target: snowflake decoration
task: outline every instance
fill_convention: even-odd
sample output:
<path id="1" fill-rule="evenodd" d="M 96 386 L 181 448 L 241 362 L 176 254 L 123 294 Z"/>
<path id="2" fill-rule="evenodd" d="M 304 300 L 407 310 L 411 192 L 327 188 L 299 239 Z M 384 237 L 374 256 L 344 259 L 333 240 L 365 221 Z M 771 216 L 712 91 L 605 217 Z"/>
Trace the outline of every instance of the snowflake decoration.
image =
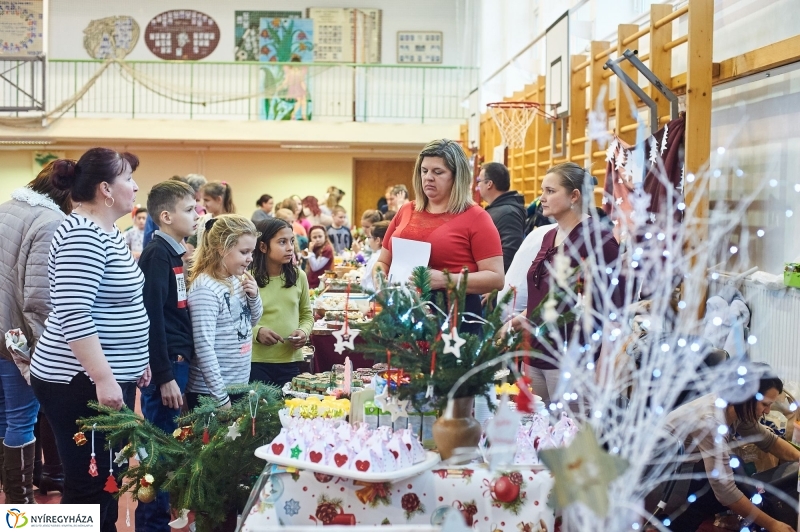
<path id="1" fill-rule="evenodd" d="M 334 351 L 339 354 L 343 353 L 345 349 L 355 350 L 354 342 L 356 337 L 360 334 L 360 330 L 348 328 L 346 333 L 344 327 L 343 328 L 333 332 L 332 334 L 336 339 L 336 343 L 334 347 Z"/>
<path id="2" fill-rule="evenodd" d="M 588 118 L 588 128 L 587 132 L 590 139 L 596 141 L 601 145 L 605 144 L 609 138 L 607 121 L 605 112 L 601 110 L 597 111 L 590 111 Z"/>
<path id="3" fill-rule="evenodd" d="M 663 156 L 663 154 L 666 149 L 667 144 L 668 140 L 668 125 L 667 123 L 664 127 L 664 134 L 662 139 L 662 143 L 660 148 L 660 152 L 659 154 Z"/>
<path id="4" fill-rule="evenodd" d="M 293 499 L 289 499 L 284 505 L 284 511 L 287 516 L 294 516 L 299 514 L 300 508 L 300 503 Z"/>
<path id="5" fill-rule="evenodd" d="M 622 197 L 618 197 L 617 199 L 616 197 L 615 204 L 618 206 L 622 205 L 623 201 L 623 199 Z"/>

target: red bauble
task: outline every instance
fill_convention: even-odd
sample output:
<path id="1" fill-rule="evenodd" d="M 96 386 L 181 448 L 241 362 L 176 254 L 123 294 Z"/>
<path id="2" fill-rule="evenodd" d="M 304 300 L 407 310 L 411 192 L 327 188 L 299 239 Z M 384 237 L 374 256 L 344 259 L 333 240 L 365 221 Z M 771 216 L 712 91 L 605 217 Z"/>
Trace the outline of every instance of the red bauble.
<path id="1" fill-rule="evenodd" d="M 495 500 L 502 503 L 510 503 L 514 501 L 519 497 L 520 491 L 520 486 L 514 484 L 506 475 L 496 480 L 492 485 L 492 493 Z"/>

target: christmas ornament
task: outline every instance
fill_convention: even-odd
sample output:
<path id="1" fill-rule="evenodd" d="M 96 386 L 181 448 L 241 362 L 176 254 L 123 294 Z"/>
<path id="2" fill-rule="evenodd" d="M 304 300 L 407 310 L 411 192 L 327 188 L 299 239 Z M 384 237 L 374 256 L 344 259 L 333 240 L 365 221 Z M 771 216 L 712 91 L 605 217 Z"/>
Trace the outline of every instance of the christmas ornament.
<path id="1" fill-rule="evenodd" d="M 586 426 L 580 430 L 568 447 L 539 450 L 539 457 L 552 473 L 555 479 L 552 501 L 556 509 L 562 509 L 576 502 L 581 502 L 601 517 L 605 517 L 608 512 L 609 503 L 608 494 L 609 484 L 628 468 L 628 463 L 625 459 L 609 454 L 600 448 L 591 427 Z"/>
<path id="2" fill-rule="evenodd" d="M 181 509 L 177 518 L 172 521 L 168 523 L 170 527 L 178 529 L 186 527 L 189 523 L 188 518 L 189 509 Z"/>
<path id="3" fill-rule="evenodd" d="M 444 346 L 443 353 L 445 354 L 452 353 L 457 359 L 461 359 L 461 348 L 467 341 L 459 337 L 457 329 L 453 328 L 452 333 L 444 333 L 441 335 L 444 342 Z"/>
<path id="4" fill-rule="evenodd" d="M 88 471 L 91 477 L 95 477 L 99 475 L 96 462 L 95 456 L 94 427 L 97 425 L 94 425 L 92 430 L 91 439 L 92 439 L 91 444 L 92 447 L 90 463 Z"/>
<path id="5" fill-rule="evenodd" d="M 519 390 L 519 394 L 516 395 L 515 401 L 518 412 L 529 413 L 534 413 L 535 409 L 534 407 L 535 399 L 529 387 L 531 383 L 531 377 L 524 375 L 517 380 L 517 386 Z"/>
<path id="6" fill-rule="evenodd" d="M 236 420 L 228 427 L 228 431 L 226 435 L 226 439 L 234 440 L 242 435 L 239 429 Z"/>
<path id="7" fill-rule="evenodd" d="M 191 426 L 183 426 L 185 427 L 180 427 L 174 430 L 172 434 L 175 439 L 182 442 L 188 437 L 192 435 L 192 431 Z"/>
<path id="8" fill-rule="evenodd" d="M 390 413 L 392 421 L 393 423 L 400 417 L 408 417 L 407 408 L 409 401 L 407 400 L 399 400 L 395 397 L 389 397 L 385 402 L 385 411 Z M 388 388 L 388 382 L 387 384 L 387 390 Z"/>
<path id="9" fill-rule="evenodd" d="M 334 351 L 339 354 L 343 353 L 345 349 L 355 350 L 354 342 L 356 337 L 359 335 L 360 331 L 356 329 L 348 330 L 346 325 L 341 329 L 337 330 L 332 333 L 332 336 L 336 338 L 336 342 L 334 347 Z"/>
<path id="10" fill-rule="evenodd" d="M 210 422 L 211 418 L 215 415 L 212 412 L 207 419 L 203 429 L 202 442 L 203 446 L 208 444 L 210 440 L 209 429 Z"/>
<path id="11" fill-rule="evenodd" d="M 144 460 L 149 456 L 144 447 L 140 447 L 137 451 L 137 458 L 140 462 Z"/>
<path id="12" fill-rule="evenodd" d="M 115 453 L 115 457 L 113 461 L 113 463 L 114 463 L 120 466 L 128 460 L 128 458 L 125 454 L 125 448 L 124 448 L 118 452 Z"/>
<path id="13" fill-rule="evenodd" d="M 659 155 L 663 155 L 664 151 L 665 151 L 667 146 L 668 132 L 668 124 L 665 124 L 664 129 L 664 134 L 662 138 L 662 141 Z"/>
<path id="14" fill-rule="evenodd" d="M 136 496 L 137 500 L 141 503 L 150 503 L 154 501 L 156 496 L 156 492 L 153 486 L 141 486 L 137 491 Z"/>
<path id="15" fill-rule="evenodd" d="M 256 418 L 259 402 L 259 397 L 254 390 L 250 390 L 248 398 L 248 402 L 249 410 L 251 418 L 251 426 L 252 436 L 256 436 L 255 424 L 256 426 Z"/>
<path id="16" fill-rule="evenodd" d="M 110 462 L 109 473 L 104 487 L 104 491 L 111 493 L 117 493 L 119 490 L 116 480 L 113 474 L 113 469 L 112 454 L 113 450 L 109 447 L 109 458 Z"/>
<path id="17" fill-rule="evenodd" d="M 77 446 L 81 446 L 87 443 L 87 439 L 84 433 L 83 432 L 79 432 L 74 434 L 73 439 L 75 442 Z"/>

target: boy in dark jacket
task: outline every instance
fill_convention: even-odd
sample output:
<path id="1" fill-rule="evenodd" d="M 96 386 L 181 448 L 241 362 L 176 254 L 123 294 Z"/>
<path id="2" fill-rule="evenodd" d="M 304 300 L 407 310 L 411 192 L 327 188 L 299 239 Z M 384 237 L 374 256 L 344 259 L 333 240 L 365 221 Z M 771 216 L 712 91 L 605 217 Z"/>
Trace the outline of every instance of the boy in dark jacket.
<path id="1" fill-rule="evenodd" d="M 189 361 L 194 351 L 192 326 L 188 310 L 183 258 L 185 251 L 182 241 L 196 232 L 197 218 L 195 192 L 189 185 L 176 180 L 170 180 L 155 185 L 148 196 L 147 208 L 158 229 L 141 254 L 139 265 L 145 277 L 143 300 L 150 322 L 149 356 L 152 373 L 152 383 L 141 390 L 141 409 L 145 418 L 170 435 L 177 427 L 176 418 L 180 413 L 189 373 Z M 169 530 L 170 512 L 168 492 L 159 492 L 154 503 L 137 505 L 135 522 L 137 532 Z"/>
<path id="2" fill-rule="evenodd" d="M 482 199 L 488 203 L 486 210 L 490 215 L 500 235 L 503 252 L 504 271 L 507 271 L 517 251 L 523 242 L 526 216 L 524 204 L 524 197 L 515 191 L 510 191 L 510 178 L 508 170 L 503 164 L 491 162 L 482 166 L 477 182 L 477 187 Z"/>

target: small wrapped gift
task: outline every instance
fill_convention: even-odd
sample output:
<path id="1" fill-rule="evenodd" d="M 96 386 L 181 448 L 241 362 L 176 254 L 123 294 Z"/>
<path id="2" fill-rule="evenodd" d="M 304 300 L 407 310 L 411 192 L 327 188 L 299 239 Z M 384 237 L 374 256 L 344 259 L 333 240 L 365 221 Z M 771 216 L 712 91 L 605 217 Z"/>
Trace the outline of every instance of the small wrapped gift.
<path id="1" fill-rule="evenodd" d="M 5 338 L 7 350 L 11 353 L 13 361 L 28 384 L 30 385 L 30 372 L 31 352 L 28 346 L 28 341 L 24 333 L 19 329 L 12 329 L 5 333 Z"/>

